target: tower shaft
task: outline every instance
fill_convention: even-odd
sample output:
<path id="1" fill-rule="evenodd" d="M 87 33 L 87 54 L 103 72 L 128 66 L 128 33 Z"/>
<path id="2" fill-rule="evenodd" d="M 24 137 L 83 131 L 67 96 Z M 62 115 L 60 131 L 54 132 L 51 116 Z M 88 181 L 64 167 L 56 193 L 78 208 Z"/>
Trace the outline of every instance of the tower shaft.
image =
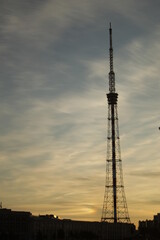
<path id="1" fill-rule="evenodd" d="M 123 222 L 130 222 L 125 195 L 123 181 L 122 164 L 120 148 L 119 128 L 118 125 L 118 114 L 117 107 L 118 95 L 115 91 L 115 74 L 113 70 L 113 57 L 112 38 L 112 34 L 111 23 L 110 26 L 109 32 L 110 36 L 110 46 L 109 50 L 110 56 L 110 61 L 109 84 L 109 93 L 107 94 L 108 106 L 108 125 L 107 148 L 106 172 L 106 181 L 104 199 L 101 221 L 114 222 L 112 223 Z"/>
<path id="2" fill-rule="evenodd" d="M 113 194 L 114 210 L 114 221 L 116 224 L 117 220 L 117 194 L 116 185 L 117 187 L 116 180 L 116 161 L 115 146 L 115 120 L 113 119 L 115 119 L 114 115 L 115 117 L 114 110 L 114 104 L 112 104 L 111 107 L 111 115 L 113 116 L 111 122 L 112 120 L 112 157 L 113 165 L 112 163 L 113 179 Z"/>

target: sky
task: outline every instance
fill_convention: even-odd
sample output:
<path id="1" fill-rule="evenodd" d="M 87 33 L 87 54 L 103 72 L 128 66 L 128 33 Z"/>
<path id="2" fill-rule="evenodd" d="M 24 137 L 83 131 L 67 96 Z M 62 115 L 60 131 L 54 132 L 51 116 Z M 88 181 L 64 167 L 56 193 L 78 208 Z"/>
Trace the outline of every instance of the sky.
<path id="1" fill-rule="evenodd" d="M 4 207 L 16 210 L 30 211 L 33 215 L 52 213 L 62 218 L 95 221 L 100 221 L 103 203 L 106 169 L 107 117 L 107 104 L 109 61 L 109 22 L 111 22 L 113 31 L 114 65 L 116 80 L 116 90 L 119 95 L 118 102 L 118 108 L 122 161 L 125 191 L 131 222 L 137 224 L 138 220 L 153 219 L 153 215 L 160 213 L 160 193 L 159 189 L 160 181 L 160 133 L 158 129 L 160 125 L 160 93 L 160 53 L 160 0 L 120 0 L 45 0 L 1 0 L 0 5 L 0 199 Z"/>

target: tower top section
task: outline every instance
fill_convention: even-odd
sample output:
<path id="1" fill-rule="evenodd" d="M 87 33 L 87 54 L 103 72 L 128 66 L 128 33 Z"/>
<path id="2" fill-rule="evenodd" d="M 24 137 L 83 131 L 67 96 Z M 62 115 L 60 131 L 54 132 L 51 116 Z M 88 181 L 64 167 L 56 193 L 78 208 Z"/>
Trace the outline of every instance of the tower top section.
<path id="1" fill-rule="evenodd" d="M 113 68 L 113 54 L 112 39 L 112 33 L 111 22 L 110 24 L 109 32 L 110 42 L 109 54 L 110 58 L 110 65 L 109 80 L 109 92 L 111 93 L 115 93 L 115 74 Z"/>

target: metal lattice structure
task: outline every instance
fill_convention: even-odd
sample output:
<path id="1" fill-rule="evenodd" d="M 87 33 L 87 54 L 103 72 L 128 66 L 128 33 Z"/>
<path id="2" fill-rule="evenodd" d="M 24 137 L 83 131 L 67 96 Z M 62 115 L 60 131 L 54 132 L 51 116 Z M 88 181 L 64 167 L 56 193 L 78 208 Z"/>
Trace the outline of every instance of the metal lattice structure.
<path id="1" fill-rule="evenodd" d="M 110 38 L 110 47 L 109 51 L 110 55 L 110 61 L 109 84 L 109 93 L 107 94 L 108 104 L 108 125 L 107 148 L 106 171 L 106 181 L 104 199 L 101 221 L 103 222 L 107 222 L 118 223 L 116 222 L 130 223 L 130 219 L 129 217 L 126 199 L 124 189 L 123 179 L 122 164 L 120 146 L 119 130 L 118 121 L 118 116 L 117 105 L 118 95 L 115 89 L 115 74 L 113 68 L 113 57 L 112 38 L 112 34 L 111 23 L 110 26 L 109 32 Z"/>

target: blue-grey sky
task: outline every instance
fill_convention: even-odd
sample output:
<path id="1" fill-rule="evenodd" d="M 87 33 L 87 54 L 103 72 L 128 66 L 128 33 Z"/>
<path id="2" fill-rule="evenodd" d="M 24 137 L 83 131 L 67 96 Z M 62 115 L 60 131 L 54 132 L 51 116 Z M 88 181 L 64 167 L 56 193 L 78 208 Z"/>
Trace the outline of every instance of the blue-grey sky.
<path id="1" fill-rule="evenodd" d="M 160 183 L 160 133 L 158 129 L 160 122 L 159 94 L 160 86 L 160 4 L 159 0 L 123 0 L 119 1 L 113 0 L 28 0 L 1 0 L 0 5 L 0 187 L 0 199 L 5 207 L 20 210 L 30 211 L 35 214 L 53 213 L 63 218 L 90 220 L 100 220 L 104 194 L 107 124 L 107 101 L 109 64 L 108 59 L 109 38 L 108 34 L 109 22 L 112 22 L 114 54 L 114 68 L 116 76 L 116 89 L 119 95 L 118 107 L 125 190 L 131 221 L 135 223 L 139 220 L 150 218 L 159 211 L 160 201 L 159 187 Z"/>

